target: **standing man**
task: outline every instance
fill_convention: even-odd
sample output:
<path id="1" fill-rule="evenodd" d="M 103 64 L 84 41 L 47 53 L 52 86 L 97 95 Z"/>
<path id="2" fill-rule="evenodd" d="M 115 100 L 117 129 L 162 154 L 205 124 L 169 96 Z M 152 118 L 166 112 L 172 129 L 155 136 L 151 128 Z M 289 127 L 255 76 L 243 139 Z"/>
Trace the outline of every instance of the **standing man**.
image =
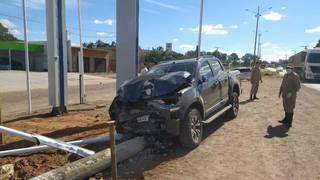
<path id="1" fill-rule="evenodd" d="M 280 98 L 282 94 L 283 104 L 283 105 L 285 113 L 285 118 L 281 121 L 278 122 L 283 123 L 289 128 L 293 127 L 292 126 L 293 117 L 295 105 L 296 103 L 297 93 L 300 89 L 301 87 L 299 77 L 294 71 L 293 73 L 293 67 L 291 66 L 287 66 L 287 72 L 284 77 L 280 88 L 279 94 L 279 98 Z"/>
<path id="2" fill-rule="evenodd" d="M 145 62 L 140 62 L 140 71 L 139 75 L 143 75 L 147 73 L 149 70 Z"/>
<path id="3" fill-rule="evenodd" d="M 253 100 L 258 99 L 256 100 L 260 99 L 257 97 L 258 87 L 259 89 L 259 85 L 260 81 L 262 84 L 262 78 L 260 70 L 261 61 L 257 60 L 253 68 L 252 67 L 251 77 L 250 81 L 252 86 L 251 89 L 250 96 L 250 100 Z"/>

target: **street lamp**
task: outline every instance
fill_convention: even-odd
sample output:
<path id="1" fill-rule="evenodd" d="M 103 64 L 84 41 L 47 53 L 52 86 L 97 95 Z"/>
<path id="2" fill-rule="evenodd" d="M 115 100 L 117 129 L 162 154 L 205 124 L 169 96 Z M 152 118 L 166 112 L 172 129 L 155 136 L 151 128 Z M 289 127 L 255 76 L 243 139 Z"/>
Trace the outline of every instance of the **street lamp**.
<path id="1" fill-rule="evenodd" d="M 272 7 L 269 7 L 269 8 L 265 10 L 261 10 L 260 7 L 259 5 L 257 11 L 249 10 L 251 9 L 246 9 L 246 11 L 254 13 L 256 18 L 256 26 L 255 35 L 254 50 L 254 63 L 256 59 L 257 41 L 259 26 L 259 20 L 263 13 L 267 11 L 272 9 Z"/>

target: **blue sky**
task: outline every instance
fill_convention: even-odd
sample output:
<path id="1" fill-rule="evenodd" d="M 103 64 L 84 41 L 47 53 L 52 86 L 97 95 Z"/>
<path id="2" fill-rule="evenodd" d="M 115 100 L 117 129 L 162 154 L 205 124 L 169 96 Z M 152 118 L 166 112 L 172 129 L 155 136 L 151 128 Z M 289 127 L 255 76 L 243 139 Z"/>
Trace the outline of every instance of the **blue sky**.
<path id="1" fill-rule="evenodd" d="M 203 35 L 202 48 L 205 50 L 213 50 L 219 47 L 219 50 L 229 54 L 235 52 L 241 55 L 247 52 L 252 53 L 253 49 L 255 21 L 254 15 L 244 9 L 256 10 L 258 5 L 265 9 L 272 7 L 272 10 L 267 10 L 261 18 L 260 24 L 262 35 L 262 58 L 268 61 L 282 59 L 287 55 L 293 54 L 293 50 L 299 50 L 304 49 L 300 46 L 307 46 L 312 47 L 320 38 L 320 0 L 315 0 L 204 0 Z M 197 33 L 199 18 L 199 14 L 200 0 L 140 0 L 140 46 L 147 49 L 158 46 L 164 46 L 166 42 L 173 42 L 173 47 L 175 51 L 182 52 L 193 49 L 197 43 Z M 84 41 L 95 41 L 99 39 L 106 41 L 110 41 L 115 40 L 115 0 L 81 0 L 82 4 L 82 18 Z M 8 27 L 12 33 L 16 34 L 19 38 L 23 38 L 21 0 L 0 0 L 0 21 Z M 27 0 L 29 23 L 29 35 L 31 40 L 45 40 L 45 0 Z M 79 44 L 77 17 L 77 0 L 67 0 L 67 26 L 69 33 L 69 37 L 74 45 Z"/>

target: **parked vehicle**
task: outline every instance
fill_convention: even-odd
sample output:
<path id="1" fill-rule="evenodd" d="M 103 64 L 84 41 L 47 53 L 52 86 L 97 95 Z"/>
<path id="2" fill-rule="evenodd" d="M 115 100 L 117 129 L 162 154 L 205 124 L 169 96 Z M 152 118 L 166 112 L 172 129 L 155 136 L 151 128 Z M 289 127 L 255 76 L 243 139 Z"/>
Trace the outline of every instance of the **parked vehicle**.
<path id="1" fill-rule="evenodd" d="M 312 49 L 308 49 L 300 52 L 294 55 L 289 58 L 289 63 L 294 66 L 294 71 L 299 75 L 302 80 L 320 80 L 320 48 L 316 48 Z"/>
<path id="2" fill-rule="evenodd" d="M 240 76 L 239 74 L 241 80 L 250 80 L 251 78 L 251 68 L 249 67 L 239 67 L 235 68 L 232 70 L 237 70 L 240 72 Z"/>
<path id="3" fill-rule="evenodd" d="M 140 135 L 161 134 L 167 134 L 173 136 L 178 136 L 182 145 L 186 147 L 195 147 L 199 145 L 203 136 L 203 124 L 209 123 L 218 117 L 225 113 L 231 118 L 235 118 L 238 114 L 239 107 L 240 83 L 236 72 L 226 72 L 220 61 L 215 58 L 202 58 L 198 60 L 192 59 L 166 62 L 155 66 L 146 74 L 123 83 L 118 92 L 110 107 L 109 112 L 111 119 L 116 120 L 116 130 L 120 133 Z"/>

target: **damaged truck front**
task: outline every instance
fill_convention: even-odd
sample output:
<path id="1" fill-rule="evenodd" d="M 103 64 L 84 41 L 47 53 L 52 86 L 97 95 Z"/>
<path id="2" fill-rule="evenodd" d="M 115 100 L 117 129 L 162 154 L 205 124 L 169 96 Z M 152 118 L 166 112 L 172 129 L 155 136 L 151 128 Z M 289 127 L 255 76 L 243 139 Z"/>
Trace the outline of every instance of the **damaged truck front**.
<path id="1" fill-rule="evenodd" d="M 202 125 L 204 120 L 209 113 L 208 104 L 212 105 L 211 110 L 214 110 L 213 106 L 218 106 L 212 103 L 211 99 L 215 95 L 220 97 L 221 93 L 208 92 L 206 83 L 210 81 L 201 71 L 205 71 L 212 70 L 208 61 L 204 59 L 200 60 L 192 60 L 175 61 L 158 65 L 153 68 L 146 74 L 123 83 L 117 92 L 117 95 L 111 105 L 109 110 L 110 118 L 116 121 L 116 129 L 118 133 L 141 135 L 168 134 L 174 136 L 180 136 L 183 145 L 190 147 L 194 147 L 198 145 L 202 138 Z M 211 89 L 222 89 L 221 85 L 213 83 Z M 206 63 L 210 69 L 201 69 L 203 63 Z M 212 93 L 212 96 L 206 96 L 206 93 Z M 234 79 L 231 81 L 234 83 Z M 196 111 L 191 110 L 196 109 Z"/>

